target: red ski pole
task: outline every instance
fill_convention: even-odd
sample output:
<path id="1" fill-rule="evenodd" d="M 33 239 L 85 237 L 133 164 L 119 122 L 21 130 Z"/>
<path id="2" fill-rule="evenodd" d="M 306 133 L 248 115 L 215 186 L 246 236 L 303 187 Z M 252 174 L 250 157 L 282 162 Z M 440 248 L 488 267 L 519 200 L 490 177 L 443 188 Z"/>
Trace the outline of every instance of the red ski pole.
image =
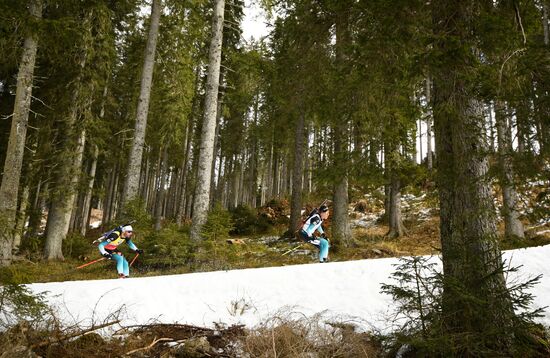
<path id="1" fill-rule="evenodd" d="M 79 269 L 90 265 L 95 263 L 106 259 L 105 257 L 101 257 L 101 258 L 95 260 L 82 265 L 76 268 L 77 269 Z"/>
<path id="2" fill-rule="evenodd" d="M 139 255 L 139 253 L 136 253 L 136 254 L 130 263 L 129 267 L 130 266 L 132 266 L 132 265 Z"/>

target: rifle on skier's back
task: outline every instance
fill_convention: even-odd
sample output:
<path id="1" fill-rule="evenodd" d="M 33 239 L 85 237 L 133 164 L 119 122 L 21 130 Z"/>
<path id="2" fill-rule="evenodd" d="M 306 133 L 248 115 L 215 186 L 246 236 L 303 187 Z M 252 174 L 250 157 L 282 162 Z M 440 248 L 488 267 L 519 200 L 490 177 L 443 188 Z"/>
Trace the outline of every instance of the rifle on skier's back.
<path id="1" fill-rule="evenodd" d="M 314 207 L 310 213 L 303 219 L 295 231 L 295 236 L 296 236 L 303 226 L 307 220 L 316 214 L 319 214 L 319 208 L 326 204 L 328 200 L 329 199 L 325 199 L 318 207 Z"/>
<path id="2" fill-rule="evenodd" d="M 98 245 L 100 243 L 107 239 L 108 236 L 115 231 L 117 231 L 122 232 L 122 228 L 125 226 L 131 225 L 135 223 L 137 221 L 135 220 L 131 220 L 131 221 L 122 225 L 117 226 L 114 228 L 108 231 L 103 233 L 100 237 L 93 241 L 92 244 Z"/>

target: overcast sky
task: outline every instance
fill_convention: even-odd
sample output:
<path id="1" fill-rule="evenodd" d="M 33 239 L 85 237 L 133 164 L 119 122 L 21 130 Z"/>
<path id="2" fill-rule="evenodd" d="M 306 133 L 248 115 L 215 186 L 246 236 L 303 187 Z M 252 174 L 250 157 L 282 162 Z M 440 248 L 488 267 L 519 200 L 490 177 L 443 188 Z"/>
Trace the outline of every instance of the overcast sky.
<path id="1" fill-rule="evenodd" d="M 252 37 L 257 40 L 259 38 L 267 35 L 269 31 L 266 22 L 265 12 L 259 5 L 257 0 L 245 0 L 244 18 L 242 23 L 243 33 L 243 38 L 248 41 Z"/>

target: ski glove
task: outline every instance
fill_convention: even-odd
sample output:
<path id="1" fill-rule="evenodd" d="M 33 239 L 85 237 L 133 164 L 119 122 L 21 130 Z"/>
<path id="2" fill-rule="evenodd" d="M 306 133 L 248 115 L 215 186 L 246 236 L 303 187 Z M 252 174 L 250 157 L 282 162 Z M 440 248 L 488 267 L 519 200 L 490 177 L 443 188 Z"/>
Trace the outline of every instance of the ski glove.
<path id="1" fill-rule="evenodd" d="M 137 249 L 134 251 L 138 254 L 143 254 L 144 251 L 141 249 Z"/>
<path id="2" fill-rule="evenodd" d="M 106 253 L 103 254 L 103 256 L 107 259 L 112 259 L 112 254 L 106 252 Z"/>

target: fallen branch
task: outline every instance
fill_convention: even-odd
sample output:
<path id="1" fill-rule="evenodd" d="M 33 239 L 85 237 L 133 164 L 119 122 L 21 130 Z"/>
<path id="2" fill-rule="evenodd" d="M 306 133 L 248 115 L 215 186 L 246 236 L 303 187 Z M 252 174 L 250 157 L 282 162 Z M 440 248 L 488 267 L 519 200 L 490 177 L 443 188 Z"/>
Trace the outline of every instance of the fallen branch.
<path id="1" fill-rule="evenodd" d="M 156 336 L 155 338 L 151 344 L 145 347 L 135 349 L 124 354 L 127 356 L 137 352 L 151 349 L 151 348 L 159 342 L 164 341 L 174 341 L 174 339 L 170 338 L 162 338 L 156 339 Z"/>
<path id="2" fill-rule="evenodd" d="M 77 337 L 82 336 L 86 334 L 97 330 L 103 328 L 116 324 L 120 322 L 120 319 L 112 322 L 107 323 L 97 326 L 93 326 L 85 330 L 74 333 L 67 335 L 61 337 L 56 339 L 49 339 L 45 341 L 40 342 L 31 346 L 30 348 L 33 349 L 39 348 L 71 339 Z"/>

